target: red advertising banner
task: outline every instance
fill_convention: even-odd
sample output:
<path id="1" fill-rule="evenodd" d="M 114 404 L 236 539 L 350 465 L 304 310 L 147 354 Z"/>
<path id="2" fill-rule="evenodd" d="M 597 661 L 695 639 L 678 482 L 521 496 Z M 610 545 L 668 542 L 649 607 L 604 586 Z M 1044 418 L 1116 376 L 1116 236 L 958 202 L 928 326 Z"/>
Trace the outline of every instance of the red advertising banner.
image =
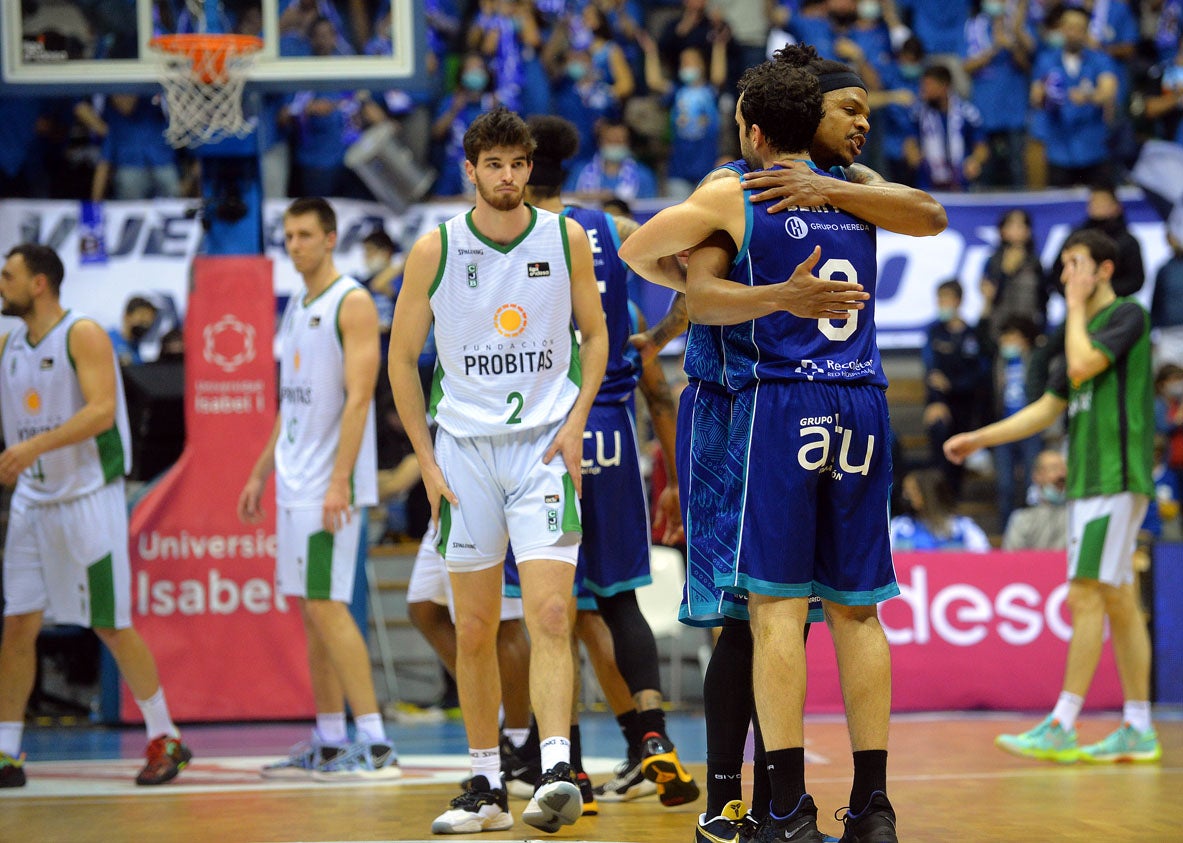
<path id="1" fill-rule="evenodd" d="M 1060 692 L 1071 627 L 1067 607 L 1066 561 L 1064 552 L 1034 552 L 994 552 L 986 554 L 935 552 L 896 554 L 895 567 L 902 595 L 880 606 L 880 617 L 891 646 L 893 711 L 989 709 L 1050 710 Z M 828 630 L 819 623 L 812 628 L 806 649 L 809 667 L 807 709 L 814 713 L 843 711 L 832 642 Z M 1086 701 L 1086 708 L 1119 708 L 1123 697 L 1108 640 Z"/>
<path id="2" fill-rule="evenodd" d="M 272 344 L 276 327 L 271 260 L 259 257 L 198 257 L 194 261 L 185 325 L 185 402 L 186 442 L 182 456 L 135 507 L 130 520 L 133 620 L 155 655 L 173 716 L 182 722 L 312 717 L 313 709 L 302 624 L 295 607 L 274 592 L 276 542 L 273 502 L 264 525 L 244 526 L 236 516 L 237 496 L 272 429 L 276 408 L 275 370 Z M 125 686 L 120 705 L 122 720 L 139 720 L 139 712 Z M 274 501 L 273 485 L 266 499 Z"/>

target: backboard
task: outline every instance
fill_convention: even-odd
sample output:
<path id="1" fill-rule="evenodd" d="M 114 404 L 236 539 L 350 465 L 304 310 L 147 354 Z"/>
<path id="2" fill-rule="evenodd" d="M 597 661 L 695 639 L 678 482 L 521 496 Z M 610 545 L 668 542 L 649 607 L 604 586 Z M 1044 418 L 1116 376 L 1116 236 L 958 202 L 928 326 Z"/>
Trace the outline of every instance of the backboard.
<path id="1" fill-rule="evenodd" d="M 148 44 L 154 36 L 177 33 L 230 32 L 260 36 L 265 44 L 249 77 L 254 88 L 284 90 L 304 88 L 417 88 L 421 86 L 425 27 L 422 0 L 4 0 L 0 5 L 0 87 L 7 93 L 89 93 L 125 90 L 156 84 L 155 57 Z"/>

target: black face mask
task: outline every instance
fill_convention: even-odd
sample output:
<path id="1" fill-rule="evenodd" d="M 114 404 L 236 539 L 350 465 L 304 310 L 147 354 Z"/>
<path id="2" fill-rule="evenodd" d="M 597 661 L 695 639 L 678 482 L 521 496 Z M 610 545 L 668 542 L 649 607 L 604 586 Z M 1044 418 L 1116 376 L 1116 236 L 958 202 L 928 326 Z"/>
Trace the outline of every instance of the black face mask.
<path id="1" fill-rule="evenodd" d="M 858 15 L 856 10 L 851 12 L 831 13 L 829 16 L 832 22 L 840 26 L 847 27 L 851 26 L 858 21 Z"/>
<path id="2" fill-rule="evenodd" d="M 132 326 L 130 329 L 131 340 L 138 342 L 142 340 L 150 330 L 150 326 L 147 326 L 138 324 Z"/>

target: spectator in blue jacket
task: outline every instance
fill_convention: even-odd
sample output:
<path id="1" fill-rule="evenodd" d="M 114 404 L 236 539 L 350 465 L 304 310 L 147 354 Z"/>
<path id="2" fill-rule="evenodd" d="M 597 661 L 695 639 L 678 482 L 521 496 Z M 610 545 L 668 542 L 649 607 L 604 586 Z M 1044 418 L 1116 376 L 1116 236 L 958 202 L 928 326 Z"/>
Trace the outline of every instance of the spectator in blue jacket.
<path id="1" fill-rule="evenodd" d="M 482 113 L 493 109 L 498 103 L 495 93 L 496 84 L 480 52 L 471 51 L 465 56 L 460 70 L 459 83 L 455 90 L 441 102 L 431 129 L 435 165 L 440 174 L 434 189 L 435 194 L 441 196 L 462 196 L 470 190 L 471 184 L 465 175 L 463 137 L 469 125 Z"/>
<path id="2" fill-rule="evenodd" d="M 992 548 L 984 531 L 969 516 L 955 514 L 956 499 L 942 473 L 936 469 L 924 469 L 908 473 L 903 480 L 903 499 L 909 512 L 891 518 L 890 538 L 892 551 L 964 551 L 984 553 Z"/>
<path id="3" fill-rule="evenodd" d="M 981 116 L 989 154 L 981 179 L 983 186 L 1018 188 L 1024 187 L 1026 182 L 1023 161 L 1026 139 L 1026 108 L 1015 106 L 1027 99 L 1035 40 L 1019 7 L 1010 7 L 1005 0 L 975 0 L 981 11 L 967 22 L 965 27 L 966 47 L 964 67 L 973 84 L 972 101 Z"/>
<path id="4" fill-rule="evenodd" d="M 1048 181 L 1053 186 L 1070 186 L 1108 180 L 1111 175 L 1108 125 L 1116 106 L 1118 82 L 1111 59 L 1104 53 L 1087 47 L 1089 16 L 1081 9 L 1067 8 L 1060 13 L 1057 29 L 1063 39 L 1063 48 L 1045 50 L 1037 59 L 1030 90 L 1030 106 L 1041 111 L 1043 140 L 1048 167 Z"/>
<path id="5" fill-rule="evenodd" d="M 944 64 L 927 66 L 921 77 L 918 100 L 912 110 L 913 136 L 905 140 L 904 151 L 908 164 L 918 173 L 915 186 L 925 190 L 964 191 L 977 182 L 988 155 L 988 148 L 981 127 L 982 119 L 977 109 L 954 92 L 951 72 Z"/>
<path id="6" fill-rule="evenodd" d="M 657 196 L 656 178 L 652 171 L 632 155 L 628 126 L 619 122 L 603 122 L 597 131 L 598 147 L 594 156 L 580 169 L 573 172 L 565 186 L 565 190 L 581 194 L 593 200 L 603 200 L 613 196 L 621 198 L 628 202 L 641 198 L 653 198 Z"/>
<path id="7" fill-rule="evenodd" d="M 102 146 L 100 161 L 95 171 L 91 199 L 98 202 L 107 196 L 109 181 L 113 183 L 112 197 L 116 199 L 142 199 L 180 196 L 180 181 L 175 152 L 163 138 L 167 122 L 158 100 L 125 94 L 118 94 L 108 97 L 102 116 L 108 130 Z"/>
<path id="8" fill-rule="evenodd" d="M 680 57 L 677 83 L 670 82 L 664 76 L 656 43 L 647 36 L 642 36 L 641 41 L 646 57 L 646 82 L 651 91 L 662 95 L 670 111 L 670 144 L 666 174 L 666 195 L 685 198 L 698 182 L 716 166 L 719 153 L 719 89 L 726 83 L 727 71 L 726 37 L 718 38 L 712 46 L 708 77 L 708 65 L 702 53 L 695 48 L 684 48 Z"/>

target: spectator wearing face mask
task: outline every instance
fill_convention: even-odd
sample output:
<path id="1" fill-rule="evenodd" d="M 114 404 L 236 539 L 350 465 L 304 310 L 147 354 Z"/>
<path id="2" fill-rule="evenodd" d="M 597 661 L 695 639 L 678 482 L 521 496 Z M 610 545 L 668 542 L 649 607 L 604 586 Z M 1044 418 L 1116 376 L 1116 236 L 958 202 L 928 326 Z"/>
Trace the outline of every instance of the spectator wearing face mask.
<path id="1" fill-rule="evenodd" d="M 399 247 L 382 228 L 378 228 L 366 236 L 362 242 L 366 273 L 365 285 L 374 299 L 378 314 L 381 353 L 384 361 L 388 349 L 390 328 L 397 291 L 400 286 L 404 261 L 394 259 L 399 252 Z"/>
<path id="2" fill-rule="evenodd" d="M 703 54 L 695 48 L 687 48 L 680 54 L 677 84 L 667 80 L 663 73 L 656 43 L 645 34 L 640 38 L 645 54 L 646 82 L 651 91 L 662 95 L 670 110 L 670 145 L 667 169 L 666 195 L 678 198 L 689 196 L 695 185 L 715 167 L 719 153 L 719 90 L 726 83 L 727 66 L 725 29 L 712 46 L 708 77 L 708 65 Z"/>
<path id="3" fill-rule="evenodd" d="M 469 52 L 463 59 L 456 89 L 442 101 L 431 129 L 436 165 L 440 174 L 433 191 L 438 196 L 462 196 L 472 187 L 465 176 L 463 138 L 469 126 L 481 113 L 492 110 L 499 102 L 493 91 L 497 87 L 480 52 Z"/>
<path id="4" fill-rule="evenodd" d="M 617 122 L 603 122 L 598 129 L 598 147 L 594 156 L 580 169 L 572 173 L 565 186 L 565 190 L 581 194 L 588 198 L 599 201 L 615 196 L 630 202 L 636 199 L 653 198 L 657 195 L 655 174 L 649 168 L 634 157 L 629 142 L 629 130 L 625 124 Z"/>
<path id="5" fill-rule="evenodd" d="M 139 365 L 143 362 L 140 352 L 140 345 L 156 321 L 158 309 L 152 302 L 142 296 L 133 296 L 127 301 L 119 330 L 112 329 L 108 332 L 121 366 Z"/>
<path id="6" fill-rule="evenodd" d="M 572 170 L 588 160 L 596 149 L 596 127 L 602 120 L 617 121 L 621 115 L 621 103 L 613 87 L 593 59 L 587 49 L 570 49 L 552 65 L 554 110 L 556 114 L 571 122 L 579 133 L 580 151 L 572 162 Z"/>
<path id="7" fill-rule="evenodd" d="M 1064 8 L 1048 39 L 1049 49 L 1042 51 L 1036 60 L 1029 92 L 1030 105 L 1039 115 L 1032 128 L 1045 147 L 1049 185 L 1058 187 L 1086 184 L 1111 177 L 1108 123 L 1113 119 L 1118 91 L 1118 80 L 1112 60 L 1106 53 L 1089 48 L 1089 14 L 1079 8 Z"/>
<path id="8" fill-rule="evenodd" d="M 1013 415 L 1026 406 L 1026 370 L 1037 334 L 1034 323 L 1027 317 L 1012 315 L 1000 326 L 997 358 L 995 364 L 995 387 L 997 418 L 1002 419 Z M 1035 435 L 1019 441 L 1001 444 L 991 449 L 995 471 L 1000 524 L 1006 525 L 1015 507 L 1018 494 L 1027 489 L 1034 461 L 1042 445 L 1041 436 Z"/>
<path id="9" fill-rule="evenodd" d="M 982 129 L 982 117 L 975 106 L 954 93 L 951 71 L 945 65 L 931 64 L 922 73 L 919 89 L 919 101 L 913 105 L 913 135 L 905 141 L 904 152 L 908 163 L 917 173 L 916 187 L 927 190 L 963 191 L 976 184 L 988 156 L 988 149 Z"/>
<path id="10" fill-rule="evenodd" d="M 893 551 L 963 550 L 973 552 L 987 552 L 992 548 L 985 532 L 969 516 L 955 514 L 956 499 L 949 487 L 942 472 L 937 469 L 923 469 L 907 474 L 903 481 L 903 501 L 909 512 L 892 518 L 890 524 L 890 538 Z"/>
<path id="11" fill-rule="evenodd" d="M 888 181 L 911 185 L 916 184 L 916 171 L 908 164 L 904 151 L 905 141 L 914 133 L 910 109 L 919 98 L 920 78 L 924 68 L 925 50 L 918 38 L 910 37 L 900 48 L 896 59 L 883 68 L 881 76 L 884 91 L 868 92 L 868 101 L 874 113 L 872 119 L 876 129 L 867 137 L 873 153 L 878 154 L 882 163 L 881 171 Z"/>
<path id="12" fill-rule="evenodd" d="M 1024 101 L 1028 94 L 1028 82 L 1035 46 L 1035 38 L 1021 12 L 1021 6 L 1012 6 L 1005 0 L 980 0 L 980 12 L 965 24 L 966 45 L 964 68 L 972 80 L 972 101 L 982 117 L 982 127 L 989 151 L 980 182 L 985 186 L 1019 188 L 1026 186 L 1023 160 L 1026 137 L 1026 110 L 1012 106 Z"/>
<path id="13" fill-rule="evenodd" d="M 1034 500 L 1029 506 L 1016 510 L 1010 517 L 1004 534 L 1002 546 L 1004 550 L 1061 550 L 1067 548 L 1067 530 L 1068 522 L 1066 498 L 1067 464 L 1063 455 L 1059 450 L 1048 449 L 1039 453 L 1032 472 L 1032 496 Z"/>

